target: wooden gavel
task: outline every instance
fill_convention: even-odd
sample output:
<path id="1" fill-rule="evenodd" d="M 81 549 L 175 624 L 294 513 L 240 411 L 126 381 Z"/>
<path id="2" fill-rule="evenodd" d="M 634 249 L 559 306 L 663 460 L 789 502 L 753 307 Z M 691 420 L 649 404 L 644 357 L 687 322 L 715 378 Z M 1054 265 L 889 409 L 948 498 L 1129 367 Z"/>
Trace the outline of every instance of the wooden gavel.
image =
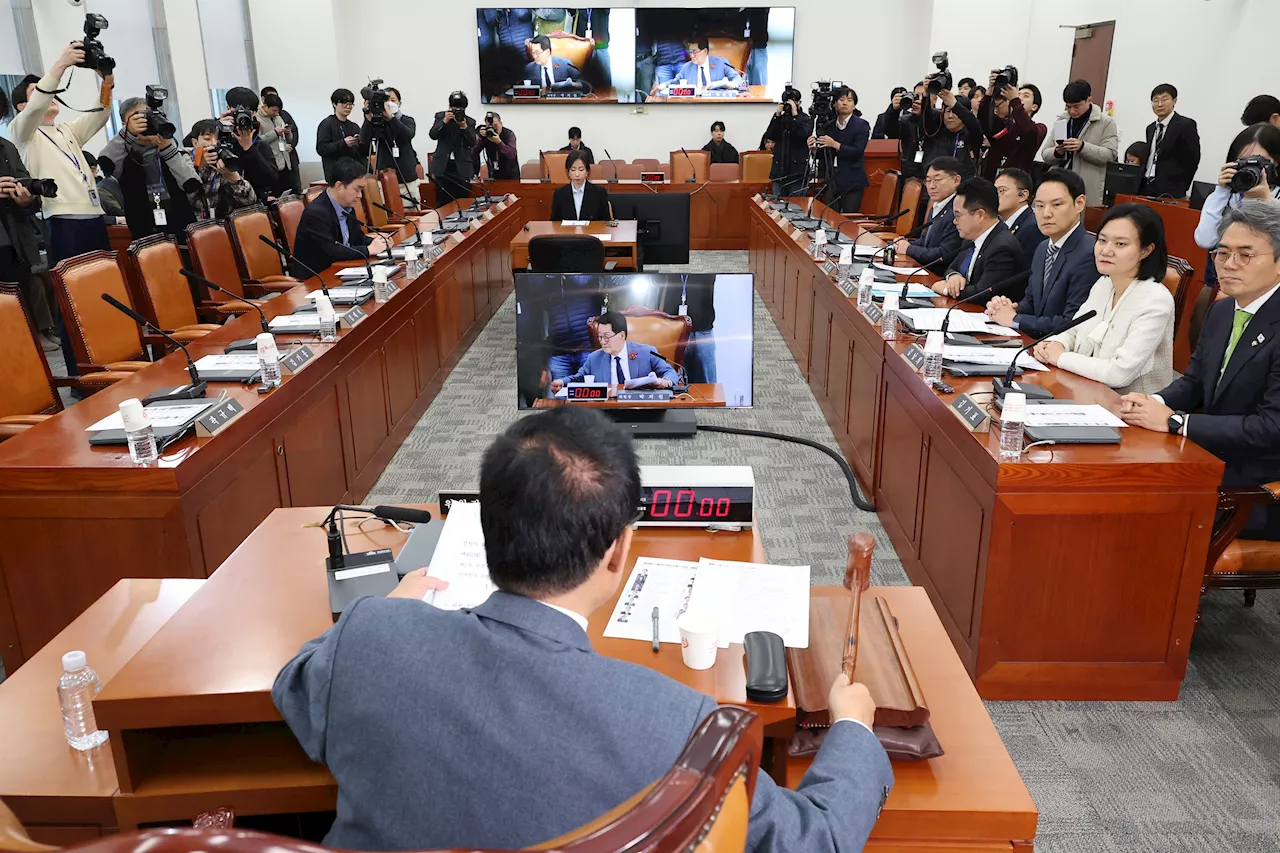
<path id="1" fill-rule="evenodd" d="M 870 587 L 871 566 L 875 545 L 875 539 L 868 533 L 862 532 L 851 535 L 848 539 L 848 561 L 843 585 L 851 592 L 846 637 L 842 661 L 842 670 L 849 681 L 853 683 L 858 651 L 858 631 L 862 593 Z"/>

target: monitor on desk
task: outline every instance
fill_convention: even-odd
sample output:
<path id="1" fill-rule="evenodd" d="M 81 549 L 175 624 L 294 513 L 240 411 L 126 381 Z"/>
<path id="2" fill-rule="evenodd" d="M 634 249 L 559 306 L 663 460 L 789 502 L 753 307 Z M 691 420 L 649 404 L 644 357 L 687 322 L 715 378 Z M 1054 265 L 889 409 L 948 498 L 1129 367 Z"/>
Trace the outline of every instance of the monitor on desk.
<path id="1" fill-rule="evenodd" d="M 1121 194 L 1140 195 L 1142 188 L 1144 167 L 1116 162 L 1107 163 L 1103 204 L 1108 207 L 1114 205 L 1116 196 Z"/>
<path id="2" fill-rule="evenodd" d="M 606 408 L 654 409 L 752 406 L 753 378 L 753 276 L 749 274 L 567 274 L 517 273 L 514 280 L 517 305 L 516 353 L 519 409 L 561 405 L 596 405 Z"/>
<path id="3" fill-rule="evenodd" d="M 690 219 L 691 197 L 687 192 L 658 193 L 648 191 L 641 193 L 610 192 L 609 196 L 615 216 L 621 220 L 635 220 L 637 224 L 639 259 L 640 264 L 688 264 L 690 257 Z"/>

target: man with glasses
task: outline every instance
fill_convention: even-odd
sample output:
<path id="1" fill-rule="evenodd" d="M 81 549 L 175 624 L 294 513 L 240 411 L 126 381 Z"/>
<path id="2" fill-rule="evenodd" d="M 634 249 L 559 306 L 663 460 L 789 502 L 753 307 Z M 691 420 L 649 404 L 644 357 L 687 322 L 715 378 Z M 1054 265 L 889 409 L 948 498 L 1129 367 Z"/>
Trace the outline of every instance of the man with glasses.
<path id="1" fill-rule="evenodd" d="M 964 241 L 959 254 L 948 270 L 947 276 L 932 286 L 936 293 L 954 298 L 966 298 L 1005 280 L 1028 267 L 1017 238 L 1011 234 L 999 216 L 998 195 L 995 186 L 984 178 L 969 178 L 960 185 L 956 194 L 953 211 L 957 231 Z M 1021 297 L 1022 287 L 1008 294 L 1016 298 Z"/>
<path id="2" fill-rule="evenodd" d="M 1157 120 L 1146 127 L 1146 136 L 1149 152 L 1144 173 L 1143 193 L 1151 196 L 1186 197 L 1192 183 L 1201 159 L 1200 139 L 1196 122 L 1175 112 L 1178 94 L 1176 87 L 1166 82 L 1154 87 L 1151 96 L 1151 106 Z"/>
<path id="3" fill-rule="evenodd" d="M 674 369 L 660 356 L 655 348 L 647 344 L 628 342 L 626 315 L 611 311 L 599 316 L 597 323 L 597 336 L 601 349 L 591 353 L 579 372 L 564 379 L 554 379 L 551 385 L 553 393 L 558 393 L 566 384 L 586 381 L 584 377 L 591 376 L 593 381 L 624 387 L 629 382 L 635 387 L 669 388 L 676 384 L 678 377 Z M 647 377 L 648 382 L 637 382 Z"/>
<path id="4" fill-rule="evenodd" d="M 954 261 L 959 252 L 962 239 L 956 228 L 953 208 L 955 195 L 961 181 L 962 166 L 956 158 L 948 156 L 936 158 L 930 165 L 925 180 L 925 187 L 931 204 L 918 238 L 913 240 L 901 236 L 894 241 L 895 250 L 906 255 L 919 264 L 942 268 Z"/>
<path id="5" fill-rule="evenodd" d="M 1155 395 L 1129 394 L 1122 397 L 1122 417 L 1128 424 L 1159 432 L 1166 431 L 1189 438 L 1226 462 L 1223 486 L 1260 486 L 1280 479 L 1280 299 L 1275 294 L 1280 285 L 1280 201 L 1247 199 L 1238 209 L 1227 209 L 1220 223 L 1217 249 L 1212 253 L 1221 292 L 1230 298 L 1218 299 L 1209 309 L 1202 332 L 1186 373 Z M 1280 540 L 1280 506 L 1255 509 L 1240 536 L 1249 539 Z"/>
<path id="6" fill-rule="evenodd" d="M 681 79 L 694 85 L 699 93 L 714 89 L 736 89 L 742 81 L 739 71 L 721 57 L 712 56 L 709 51 L 709 39 L 705 36 L 687 40 L 685 45 L 689 58 L 677 74 L 677 79 Z"/>

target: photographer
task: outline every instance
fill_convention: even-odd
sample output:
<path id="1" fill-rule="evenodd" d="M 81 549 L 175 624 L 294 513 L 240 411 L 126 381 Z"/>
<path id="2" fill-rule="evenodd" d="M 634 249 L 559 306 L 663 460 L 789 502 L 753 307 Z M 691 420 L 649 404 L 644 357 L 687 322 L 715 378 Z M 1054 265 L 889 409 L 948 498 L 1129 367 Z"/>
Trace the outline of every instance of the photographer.
<path id="1" fill-rule="evenodd" d="M 396 174 L 402 195 L 408 195 L 416 204 L 419 198 L 417 173 L 418 159 L 412 141 L 416 133 L 416 120 L 402 112 L 399 90 L 389 87 L 380 90 L 376 86 L 382 81 L 376 81 L 360 93 L 365 97 L 364 121 L 360 130 L 359 152 L 366 157 L 377 143 L 376 172 L 391 168 Z M 380 102 L 381 110 L 375 110 Z"/>
<path id="2" fill-rule="evenodd" d="M 898 92 L 893 96 L 890 109 L 883 115 L 885 137 L 899 139 L 899 150 L 902 176 L 923 178 L 926 172 L 925 158 L 928 136 L 922 127 L 923 106 L 928 98 L 925 82 L 916 83 L 912 93 Z M 940 126 L 940 120 L 936 120 L 931 124 L 935 127 Z M 937 133 L 936 129 L 930 133 Z"/>
<path id="3" fill-rule="evenodd" d="M 808 141 L 809 146 L 820 150 L 819 155 L 826 157 L 828 152 L 834 152 L 834 162 L 827 171 L 829 175 L 825 197 L 829 206 L 842 213 L 854 213 L 859 210 L 864 192 L 869 183 L 864 164 L 865 150 L 870 137 L 870 126 L 856 113 L 857 93 L 849 87 L 841 86 L 832 91 L 832 100 L 836 116 L 835 120 L 819 130 L 822 136 L 811 136 Z"/>
<path id="4" fill-rule="evenodd" d="M 790 196 L 803 192 L 806 186 L 808 159 L 808 139 L 813 133 L 813 118 L 805 113 L 801 105 L 802 94 L 788 84 L 782 95 L 782 103 L 777 107 L 765 133 L 765 138 L 774 142 L 772 166 L 770 174 L 775 195 Z"/>
<path id="5" fill-rule="evenodd" d="M 126 98 L 119 107 L 122 129 L 106 143 L 98 156 L 99 165 L 118 180 L 126 223 L 134 240 L 160 232 L 171 234 L 183 241 L 186 226 L 196 220 L 186 194 L 199 186 L 195 169 L 183 150 L 172 139 L 173 125 L 164 126 L 163 114 L 139 97 Z M 170 135 L 167 139 L 163 133 L 166 129 Z"/>
<path id="6" fill-rule="evenodd" d="M 449 95 L 448 109 L 436 113 L 428 136 L 437 142 L 435 153 L 430 159 L 430 170 L 436 189 L 436 206 L 440 207 L 458 198 L 470 198 L 470 182 L 474 174 L 471 153 L 478 141 L 474 122 L 464 114 L 469 101 L 462 91 L 455 91 Z"/>
<path id="7" fill-rule="evenodd" d="M 295 120 L 287 110 L 283 108 L 283 102 L 281 98 L 278 114 L 283 121 L 290 137 L 290 143 L 288 149 L 289 158 L 288 181 L 288 191 L 298 194 L 302 194 L 300 170 L 300 159 L 297 148 L 300 143 L 298 126 Z M 273 94 L 279 97 L 279 92 L 275 87 L 267 86 L 260 91 L 260 97 L 264 99 L 269 94 Z"/>
<path id="8" fill-rule="evenodd" d="M 287 124 L 281 113 L 282 109 L 282 101 L 276 93 L 268 93 L 262 97 L 257 116 L 259 124 L 259 140 L 270 154 L 277 173 L 277 179 L 272 191 L 277 195 L 282 195 L 292 190 L 293 180 L 291 173 L 291 156 L 296 138 L 290 132 Z"/>
<path id="9" fill-rule="evenodd" d="M 953 157 L 960 162 L 964 179 L 975 176 L 978 157 L 982 149 L 983 135 L 981 126 L 964 99 L 959 99 L 948 89 L 944 88 L 938 93 L 944 108 L 940 113 L 929 108 L 928 114 L 923 123 L 926 128 L 932 127 L 935 120 L 940 120 L 942 127 L 925 141 L 925 167 L 937 158 L 946 156 Z M 927 89 L 931 78 L 926 76 L 925 84 Z"/>
<path id="10" fill-rule="evenodd" d="M 891 113 L 896 116 L 900 109 L 900 100 L 899 96 L 907 92 L 907 88 L 898 86 L 893 89 L 890 96 L 890 104 L 886 111 L 877 116 L 872 132 L 872 139 L 896 138 L 896 124 L 894 136 L 889 136 L 885 127 Z"/>
<path id="11" fill-rule="evenodd" d="M 359 150 L 360 136 L 360 127 L 349 118 L 354 105 L 354 94 L 348 89 L 340 88 L 332 91 L 331 98 L 333 114 L 324 118 L 317 127 L 316 136 L 316 150 L 321 159 L 323 174 L 327 182 L 331 180 L 333 167 L 341 160 L 347 159 L 366 162 Z"/>
<path id="12" fill-rule="evenodd" d="M 989 142 L 989 150 L 982 166 L 982 176 L 993 181 L 1004 168 L 1014 168 L 1030 172 L 1047 130 L 1044 126 L 1034 122 L 1028 112 L 1016 86 L 1016 69 L 1011 68 L 993 70 L 989 78 L 992 96 L 983 100 L 977 112 L 978 123 Z"/>
<path id="13" fill-rule="evenodd" d="M 234 168 L 240 164 L 234 148 L 220 143 L 220 122 L 213 119 L 206 119 L 196 123 L 192 128 L 193 158 L 198 171 L 199 185 L 194 191 L 188 193 L 188 199 L 197 220 L 221 219 L 238 209 L 257 203 L 257 197 L 252 185 Z M 222 157 L 230 155 L 233 159 L 230 166 Z"/>
<path id="14" fill-rule="evenodd" d="M 491 111 L 485 115 L 486 124 L 478 128 L 477 139 L 473 147 L 473 171 L 479 175 L 482 151 L 489 165 L 489 175 L 490 179 L 519 180 L 520 170 L 516 145 L 517 141 L 514 132 L 504 126 L 499 114 Z"/>
<path id="15" fill-rule="evenodd" d="M 256 114 L 259 106 L 258 96 L 247 87 L 234 87 L 227 92 L 225 98 L 228 109 L 221 117 L 224 127 L 228 129 L 240 149 L 241 172 L 252 185 L 259 198 L 264 200 L 274 194 L 274 189 L 279 178 L 274 157 L 267 145 L 255 137 L 260 129 Z"/>

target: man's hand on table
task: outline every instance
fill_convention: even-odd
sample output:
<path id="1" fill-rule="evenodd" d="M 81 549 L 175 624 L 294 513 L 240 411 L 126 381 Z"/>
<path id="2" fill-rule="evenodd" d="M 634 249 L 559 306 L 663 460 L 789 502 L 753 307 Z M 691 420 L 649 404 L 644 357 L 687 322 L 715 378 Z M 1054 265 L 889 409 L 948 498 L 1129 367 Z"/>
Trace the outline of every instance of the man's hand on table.
<path id="1" fill-rule="evenodd" d="M 1126 394 L 1121 397 L 1121 418 L 1130 425 L 1158 432 L 1167 432 L 1169 427 L 1168 420 L 1175 411 L 1147 394 Z"/>
<path id="2" fill-rule="evenodd" d="M 987 317 L 993 322 L 1002 326 L 1011 327 L 1015 321 L 1017 304 L 1013 302 L 1004 296 L 997 296 L 988 302 L 985 312 Z"/>
<path id="3" fill-rule="evenodd" d="M 848 718 L 861 722 L 869 728 L 873 726 L 876 707 L 867 687 L 861 683 L 850 683 L 844 673 L 839 673 L 829 692 L 828 705 L 831 721 Z"/>
<path id="4" fill-rule="evenodd" d="M 960 273 L 953 273 L 945 279 L 939 281 L 931 285 L 931 289 L 940 295 L 956 298 L 966 285 L 966 279 Z"/>
<path id="5" fill-rule="evenodd" d="M 448 582 L 428 574 L 430 568 L 424 568 L 408 572 L 393 591 L 388 594 L 386 598 L 408 598 L 422 600 L 431 592 L 448 588 Z"/>

